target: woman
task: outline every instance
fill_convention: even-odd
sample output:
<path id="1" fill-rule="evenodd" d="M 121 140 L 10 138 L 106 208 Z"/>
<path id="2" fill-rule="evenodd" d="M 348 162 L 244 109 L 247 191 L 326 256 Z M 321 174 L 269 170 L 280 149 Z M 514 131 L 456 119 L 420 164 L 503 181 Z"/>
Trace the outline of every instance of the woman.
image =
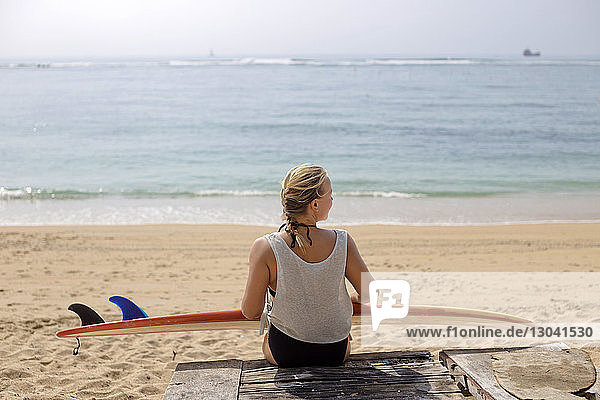
<path id="1" fill-rule="evenodd" d="M 317 365 L 340 365 L 348 358 L 351 348 L 349 338 L 353 309 L 352 302 L 361 302 L 361 272 L 368 273 L 369 281 L 373 279 L 360 255 L 354 240 L 343 230 L 332 230 L 317 228 L 316 223 L 327 219 L 333 200 L 331 182 L 325 169 L 312 164 L 303 164 L 289 170 L 282 183 L 281 198 L 285 222 L 278 231 L 259 238 L 253 243 L 249 256 L 249 274 L 241 308 L 246 318 L 258 318 L 264 310 L 267 288 L 273 297 L 272 308 L 268 306 L 269 330 L 265 336 L 262 348 L 266 359 L 272 364 L 283 367 Z M 357 291 L 349 297 L 345 284 L 345 276 Z"/>

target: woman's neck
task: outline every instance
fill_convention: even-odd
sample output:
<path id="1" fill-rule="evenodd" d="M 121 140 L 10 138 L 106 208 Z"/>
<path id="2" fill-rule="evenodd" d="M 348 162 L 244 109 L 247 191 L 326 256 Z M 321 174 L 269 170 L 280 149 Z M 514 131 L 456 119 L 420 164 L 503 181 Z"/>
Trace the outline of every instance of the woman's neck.
<path id="1" fill-rule="evenodd" d="M 316 226 L 317 221 L 313 218 L 309 217 L 303 217 L 295 219 L 294 223 L 295 222 L 299 224 L 302 224 L 310 226 Z"/>

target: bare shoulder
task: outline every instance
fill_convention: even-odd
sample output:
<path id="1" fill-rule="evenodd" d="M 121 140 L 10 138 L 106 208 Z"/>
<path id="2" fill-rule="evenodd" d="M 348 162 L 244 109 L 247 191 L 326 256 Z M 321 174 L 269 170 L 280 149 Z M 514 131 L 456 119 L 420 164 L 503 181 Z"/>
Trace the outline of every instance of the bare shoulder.
<path id="1" fill-rule="evenodd" d="M 351 233 L 346 232 L 347 240 L 347 245 L 349 254 L 352 251 L 357 251 L 357 246 L 354 240 L 350 234 Z"/>
<path id="2" fill-rule="evenodd" d="M 364 262 L 361 257 L 360 252 L 356 243 L 352 237 L 348 232 L 347 235 L 347 265 L 352 268 L 356 267 L 363 268 Z"/>
<path id="3" fill-rule="evenodd" d="M 262 236 L 262 237 L 257 238 L 253 243 L 251 247 L 251 253 L 259 254 L 264 253 L 270 248 L 270 246 L 266 237 Z"/>
<path id="4" fill-rule="evenodd" d="M 266 237 L 263 236 L 256 239 L 253 243 L 250 250 L 250 258 L 263 259 L 267 259 L 273 256 L 271 247 Z"/>

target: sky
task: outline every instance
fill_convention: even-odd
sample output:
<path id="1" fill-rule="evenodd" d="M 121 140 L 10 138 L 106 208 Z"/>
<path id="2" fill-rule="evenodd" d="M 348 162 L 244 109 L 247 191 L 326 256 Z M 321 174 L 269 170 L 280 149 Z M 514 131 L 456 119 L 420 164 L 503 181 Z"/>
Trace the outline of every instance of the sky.
<path id="1" fill-rule="evenodd" d="M 600 55 L 600 0 L 273 0 L 93 0 L 0 0 L 0 59 L 82 57 L 175 56 L 206 57 L 212 48 L 216 56 L 277 55 L 519 55 L 525 47 L 542 51 L 542 55 Z"/>

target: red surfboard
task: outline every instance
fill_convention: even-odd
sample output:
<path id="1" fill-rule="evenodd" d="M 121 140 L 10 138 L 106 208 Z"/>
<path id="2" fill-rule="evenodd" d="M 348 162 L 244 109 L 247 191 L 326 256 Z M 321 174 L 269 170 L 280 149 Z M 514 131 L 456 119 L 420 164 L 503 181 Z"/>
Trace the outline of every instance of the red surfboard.
<path id="1" fill-rule="evenodd" d="M 249 319 L 244 316 L 240 309 L 153 317 L 148 317 L 141 309 L 128 299 L 118 296 L 114 296 L 109 299 L 123 310 L 123 321 L 106 322 L 92 309 L 82 304 L 73 304 L 68 308 L 79 315 L 84 326 L 62 330 L 56 333 L 58 337 L 82 337 L 171 332 L 210 330 L 245 329 L 259 329 L 260 318 Z M 421 305 L 410 305 L 408 314 L 405 318 L 384 320 L 382 323 L 425 325 L 469 323 L 486 324 L 498 323 L 527 324 L 532 321 L 506 314 L 480 310 L 452 307 Z M 352 321 L 353 325 L 371 325 L 370 306 L 353 302 L 353 314 Z"/>

